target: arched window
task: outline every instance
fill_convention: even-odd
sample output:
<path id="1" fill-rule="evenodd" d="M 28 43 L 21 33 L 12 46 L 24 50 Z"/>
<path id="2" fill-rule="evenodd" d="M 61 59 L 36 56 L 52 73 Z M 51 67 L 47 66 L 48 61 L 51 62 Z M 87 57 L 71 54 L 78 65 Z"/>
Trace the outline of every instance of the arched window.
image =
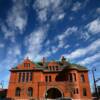
<path id="1" fill-rule="evenodd" d="M 81 82 L 85 82 L 85 78 L 83 74 L 81 76 Z"/>
<path id="2" fill-rule="evenodd" d="M 29 87 L 28 90 L 28 96 L 33 96 L 33 88 Z"/>
<path id="3" fill-rule="evenodd" d="M 20 96 L 21 90 L 18 86 L 15 91 L 15 96 Z"/>

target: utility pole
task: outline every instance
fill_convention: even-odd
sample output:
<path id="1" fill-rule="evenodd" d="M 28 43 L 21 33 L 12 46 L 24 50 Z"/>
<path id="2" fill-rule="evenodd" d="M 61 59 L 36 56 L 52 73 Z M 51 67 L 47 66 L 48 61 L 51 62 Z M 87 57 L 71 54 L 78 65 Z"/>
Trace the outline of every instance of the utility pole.
<path id="1" fill-rule="evenodd" d="M 92 73 L 93 77 L 94 85 L 96 96 L 98 99 L 98 93 L 96 83 L 94 72 L 95 71 L 97 70 L 93 67 L 92 69 Z"/>

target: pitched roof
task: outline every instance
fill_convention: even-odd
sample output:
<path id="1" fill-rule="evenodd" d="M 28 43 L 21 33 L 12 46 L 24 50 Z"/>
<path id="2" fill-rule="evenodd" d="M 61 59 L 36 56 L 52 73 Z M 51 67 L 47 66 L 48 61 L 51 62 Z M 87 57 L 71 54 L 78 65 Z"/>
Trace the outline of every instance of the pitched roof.
<path id="1" fill-rule="evenodd" d="M 80 71 L 88 71 L 88 69 L 84 66 L 83 66 L 76 64 L 72 64 L 67 61 L 63 63 L 62 61 L 56 61 L 52 60 L 54 61 L 45 62 L 45 64 L 42 63 L 44 62 L 34 62 L 27 58 L 26 61 L 25 59 L 21 65 L 25 62 L 26 62 L 30 63 L 28 62 L 33 63 L 34 66 L 35 64 L 35 69 L 34 68 L 30 70 L 39 70 L 45 71 L 43 70 L 48 70 L 49 65 L 50 66 L 54 66 L 54 67 L 58 66 L 61 70 L 65 68 L 68 69 L 74 69 Z M 19 70 L 17 66 L 11 69 L 12 70 Z M 31 69 L 27 69 L 29 70 Z M 20 67 L 21 67 L 21 66 L 20 65 Z M 26 70 L 26 69 L 25 68 L 25 70 Z"/>

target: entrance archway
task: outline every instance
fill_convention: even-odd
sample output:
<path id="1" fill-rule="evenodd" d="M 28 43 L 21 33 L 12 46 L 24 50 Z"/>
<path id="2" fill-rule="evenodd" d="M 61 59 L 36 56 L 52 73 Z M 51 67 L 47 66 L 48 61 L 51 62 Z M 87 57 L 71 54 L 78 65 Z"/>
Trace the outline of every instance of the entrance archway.
<path id="1" fill-rule="evenodd" d="M 56 88 L 50 88 L 49 90 L 48 88 L 45 98 L 50 99 L 56 99 L 62 97 L 62 94 L 60 90 Z"/>

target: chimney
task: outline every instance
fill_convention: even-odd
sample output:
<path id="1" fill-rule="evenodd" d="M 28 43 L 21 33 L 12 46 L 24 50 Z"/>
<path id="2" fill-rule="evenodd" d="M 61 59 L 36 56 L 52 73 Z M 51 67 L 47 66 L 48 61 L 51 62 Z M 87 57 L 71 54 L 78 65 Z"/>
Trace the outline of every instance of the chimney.
<path id="1" fill-rule="evenodd" d="M 66 62 L 66 58 L 63 56 L 62 55 L 61 62 L 63 64 L 67 63 Z"/>
<path id="2" fill-rule="evenodd" d="M 46 60 L 45 56 L 44 58 L 43 56 L 42 61 L 43 66 L 45 66 Z"/>

